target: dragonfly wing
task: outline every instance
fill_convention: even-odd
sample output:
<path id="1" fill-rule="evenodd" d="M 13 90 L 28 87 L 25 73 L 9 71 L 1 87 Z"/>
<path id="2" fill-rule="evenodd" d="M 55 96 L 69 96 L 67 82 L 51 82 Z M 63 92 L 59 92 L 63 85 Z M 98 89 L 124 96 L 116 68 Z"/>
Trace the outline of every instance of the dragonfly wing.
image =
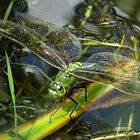
<path id="1" fill-rule="evenodd" d="M 18 20 L 20 24 L 24 25 L 32 29 L 37 31 L 40 34 L 47 38 L 54 46 L 57 50 L 61 52 L 61 55 L 63 52 L 63 55 L 67 60 L 69 63 L 76 60 L 80 56 L 82 52 L 82 48 L 80 43 L 78 39 L 71 33 L 62 27 L 60 27 L 56 25 L 42 20 L 36 17 L 29 15 L 21 13 L 16 13 L 15 16 L 17 20 Z"/>
<path id="2" fill-rule="evenodd" d="M 100 52 L 102 53 L 98 53 L 94 54 L 90 57 L 88 59 L 83 65 L 82 67 L 78 68 L 71 73 L 77 77 L 90 81 L 94 81 L 102 83 L 106 85 L 110 84 L 114 86 L 115 88 L 128 94 L 139 94 L 140 92 L 140 73 L 139 75 L 140 69 L 140 63 L 134 60 L 127 57 L 112 53 L 106 52 Z"/>
<path id="3" fill-rule="evenodd" d="M 37 55 L 45 61 L 51 65 L 61 70 L 65 68 L 66 66 L 65 60 L 53 46 L 48 41 L 44 43 L 40 38 L 37 38 L 40 36 L 37 32 L 29 30 L 29 29 L 20 25 L 9 21 L 5 22 L 4 23 L 1 19 L 0 22 L 0 34 L 13 41 L 27 48 L 33 52 L 33 53 Z"/>
<path id="4" fill-rule="evenodd" d="M 22 25 L 30 28 L 36 31 L 42 35 L 46 37 L 50 32 L 58 30 L 59 27 L 53 24 L 48 22 L 44 22 L 44 21 L 38 18 L 24 13 L 16 12 L 15 15 L 15 17 L 18 23 Z"/>
<path id="5" fill-rule="evenodd" d="M 64 53 L 65 55 L 69 57 L 69 62 L 73 62 L 75 61 L 81 56 L 82 52 L 82 48 L 80 43 L 78 39 L 71 33 L 65 29 L 64 28 L 60 28 L 60 29 L 54 32 L 50 33 L 47 37 L 52 44 L 54 44 L 55 48 L 60 51 Z"/>

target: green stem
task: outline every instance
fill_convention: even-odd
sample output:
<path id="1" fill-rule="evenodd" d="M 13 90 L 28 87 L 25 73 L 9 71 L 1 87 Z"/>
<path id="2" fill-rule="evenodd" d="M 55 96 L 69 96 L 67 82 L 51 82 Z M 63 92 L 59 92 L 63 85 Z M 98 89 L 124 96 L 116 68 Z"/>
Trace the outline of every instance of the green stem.
<path id="1" fill-rule="evenodd" d="M 111 43 L 103 42 L 95 40 L 88 39 L 82 38 L 79 39 L 85 41 L 86 41 L 88 42 L 83 42 L 82 45 L 102 45 L 109 46 L 113 47 L 111 46 L 116 47 L 118 47 L 121 48 L 119 47 L 123 48 L 127 48 L 133 51 L 134 51 L 134 49 L 127 45 L 120 44 L 116 43 Z"/>

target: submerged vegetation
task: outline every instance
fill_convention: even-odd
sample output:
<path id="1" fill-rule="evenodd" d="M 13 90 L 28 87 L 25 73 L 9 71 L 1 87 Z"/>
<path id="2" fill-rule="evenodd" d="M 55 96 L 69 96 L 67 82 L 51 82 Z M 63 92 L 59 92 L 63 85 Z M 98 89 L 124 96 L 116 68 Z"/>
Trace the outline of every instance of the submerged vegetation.
<path id="1" fill-rule="evenodd" d="M 8 3 L 2 3 L 4 10 L 7 5 L 7 12 L 5 9 L 5 14 L 0 15 L 3 20 L 0 20 L 1 47 L 0 56 L 0 73 L 1 81 L 0 85 L 1 93 L 0 97 L 1 115 L 0 119 L 1 139 L 42 139 L 49 135 L 48 139 L 54 139 L 59 137 L 64 140 L 66 136 L 69 139 L 92 139 L 96 140 L 103 139 L 119 139 L 123 138 L 135 140 L 139 138 L 140 133 L 139 126 L 134 127 L 133 124 L 140 123 L 135 120 L 134 105 L 139 103 L 140 91 L 140 79 L 139 33 L 140 31 L 139 22 L 136 18 L 134 24 L 130 18 L 123 17 L 118 11 L 117 2 L 108 0 L 87 0 L 78 4 L 75 8 L 75 16 L 73 20 L 73 26 L 69 25 L 62 27 L 41 20 L 35 17 L 26 14 L 18 13 L 23 12 L 27 9 L 27 2 L 14 0 Z M 108 122 L 103 118 L 96 114 L 98 110 L 102 112 L 108 108 L 119 105 L 127 105 L 132 107 L 132 112 L 127 117 L 127 122 L 123 123 L 124 117 L 124 108 L 119 113 L 115 109 L 107 114 L 115 114 L 120 115 L 117 122 L 114 117 L 114 124 Z M 80 119 L 76 117 L 84 113 Z M 8 17 L 13 21 L 7 20 Z M 91 115 L 91 111 L 95 113 Z M 7 134 L 5 130 L 9 130 Z M 11 123 L 11 128 L 8 127 Z M 88 110 L 89 104 L 91 106 Z M 60 131 L 55 131 L 61 129 Z"/>

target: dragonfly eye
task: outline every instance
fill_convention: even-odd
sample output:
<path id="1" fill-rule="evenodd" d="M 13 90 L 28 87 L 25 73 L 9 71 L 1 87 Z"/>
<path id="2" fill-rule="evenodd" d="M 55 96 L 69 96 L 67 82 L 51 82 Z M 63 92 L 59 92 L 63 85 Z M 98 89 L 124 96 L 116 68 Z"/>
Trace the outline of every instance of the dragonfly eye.
<path id="1" fill-rule="evenodd" d="M 49 95 L 53 98 L 61 98 L 66 94 L 65 87 L 59 83 L 54 81 L 54 83 L 53 81 L 50 85 L 49 91 Z"/>
<path id="2" fill-rule="evenodd" d="M 58 91 L 63 92 L 63 86 L 59 84 L 57 86 Z"/>

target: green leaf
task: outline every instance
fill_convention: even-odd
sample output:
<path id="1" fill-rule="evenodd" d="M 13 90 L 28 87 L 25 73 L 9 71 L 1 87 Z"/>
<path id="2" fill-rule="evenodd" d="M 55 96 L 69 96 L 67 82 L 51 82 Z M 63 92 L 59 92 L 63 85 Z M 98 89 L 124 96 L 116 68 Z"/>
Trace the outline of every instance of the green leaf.
<path id="1" fill-rule="evenodd" d="M 18 127 L 18 138 L 26 139 L 27 140 L 32 140 L 30 139 L 36 140 L 44 138 L 63 127 L 64 126 L 71 121 L 71 118 L 74 118 L 73 119 L 77 117 L 85 111 L 89 106 L 91 102 L 101 97 L 105 94 L 112 90 L 112 86 L 105 86 L 101 84 L 97 83 L 92 83 L 88 85 L 87 84 L 87 89 L 88 99 L 90 102 L 85 101 L 85 91 L 84 89 L 80 89 L 76 91 L 76 92 L 72 97 L 77 103 L 78 101 L 78 106 L 76 107 L 76 105 L 73 101 L 68 98 L 66 98 L 64 99 L 62 107 L 58 109 L 58 107 L 54 106 L 54 107 L 50 109 L 50 111 L 45 113 L 42 115 L 41 115 L 32 121 L 27 122 L 23 124 Z M 8 133 L 6 132 L 0 135 L 0 139 L 13 140 L 15 140 L 15 137 L 13 136 L 13 132 L 9 131 Z M 70 119 L 70 114 L 73 110 L 73 114 L 72 112 L 71 117 Z M 50 120 L 50 116 L 51 118 L 51 123 Z M 76 108 L 75 110 L 74 111 L 75 106 Z M 56 112 L 55 114 L 53 113 Z"/>

